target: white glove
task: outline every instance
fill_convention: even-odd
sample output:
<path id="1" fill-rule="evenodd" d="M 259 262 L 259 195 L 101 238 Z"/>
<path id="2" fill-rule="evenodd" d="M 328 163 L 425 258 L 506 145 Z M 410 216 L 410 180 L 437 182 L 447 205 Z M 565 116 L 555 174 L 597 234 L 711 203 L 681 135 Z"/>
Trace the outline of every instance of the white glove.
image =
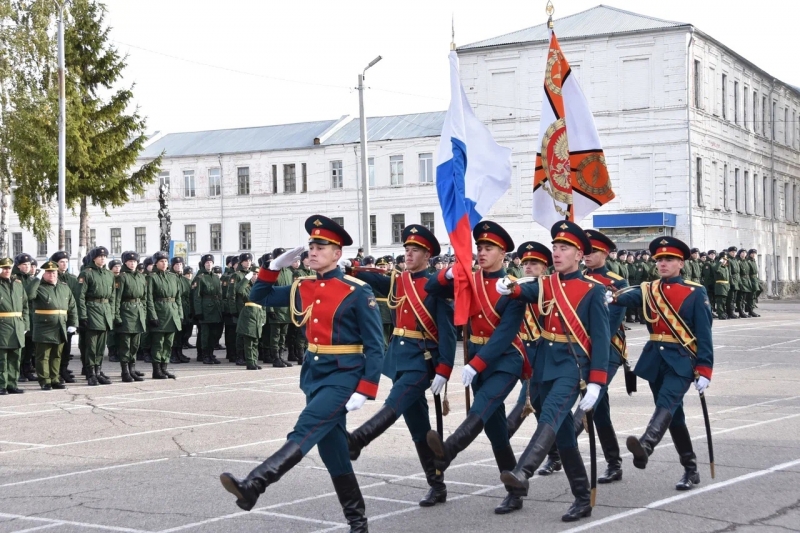
<path id="1" fill-rule="evenodd" d="M 36 278 L 41 280 L 43 277 L 44 271 L 43 269 L 39 269 L 36 274 L 35 276 Z"/>
<path id="2" fill-rule="evenodd" d="M 700 393 L 704 393 L 704 392 L 709 385 L 710 384 L 710 380 L 702 376 L 700 376 L 695 383 L 696 390 Z"/>
<path id="3" fill-rule="evenodd" d="M 478 372 L 474 368 L 467 364 L 462 371 L 462 383 L 465 388 L 470 386 L 474 378 Z"/>
<path id="4" fill-rule="evenodd" d="M 367 399 L 366 396 L 357 392 L 354 392 L 348 401 L 345 406 L 347 411 L 349 412 L 357 410 L 363 407 Z"/>
<path id="5" fill-rule="evenodd" d="M 500 295 L 507 296 L 512 293 L 508 286 L 513 282 L 506 277 L 503 278 L 499 278 L 496 283 L 496 290 Z"/>
<path id="6" fill-rule="evenodd" d="M 601 389 L 601 385 L 594 383 L 589 383 L 587 386 L 586 392 L 579 404 L 579 406 L 584 412 L 588 412 L 593 409 L 598 399 Z"/>
<path id="7" fill-rule="evenodd" d="M 454 268 L 450 267 L 446 270 L 445 275 L 445 277 L 450 280 L 454 279 L 453 270 L 453 269 Z"/>
<path id="8" fill-rule="evenodd" d="M 446 383 L 447 383 L 447 379 L 440 375 L 436 374 L 431 385 L 431 390 L 434 395 L 439 395 L 442 391 Z"/>
<path id="9" fill-rule="evenodd" d="M 248 281 L 251 280 L 254 274 L 254 272 L 250 271 L 244 276 Z"/>
<path id="10" fill-rule="evenodd" d="M 340 269 L 344 270 L 348 268 L 352 267 L 352 263 L 349 259 L 341 258 L 338 262 L 337 264 Z"/>
<path id="11" fill-rule="evenodd" d="M 605 294 L 606 303 L 609 304 L 611 304 L 614 300 L 613 296 L 613 292 L 609 290 L 607 290 Z"/>
<path id="12" fill-rule="evenodd" d="M 67 332 L 70 334 L 72 334 L 76 332 L 77 330 L 77 328 L 72 326 L 68 326 L 70 327 L 67 327 Z"/>
<path id="13" fill-rule="evenodd" d="M 305 249 L 305 245 L 301 245 L 285 252 L 270 262 L 269 270 L 278 271 L 283 268 L 291 266 L 298 257 L 302 254 Z"/>

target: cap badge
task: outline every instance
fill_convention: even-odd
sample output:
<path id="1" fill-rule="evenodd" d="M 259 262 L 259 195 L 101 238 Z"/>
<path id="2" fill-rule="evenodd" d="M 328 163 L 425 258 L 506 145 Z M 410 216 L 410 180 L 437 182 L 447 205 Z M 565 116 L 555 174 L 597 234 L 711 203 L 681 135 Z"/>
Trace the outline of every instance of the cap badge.
<path id="1" fill-rule="evenodd" d="M 565 230 L 569 228 L 569 226 L 565 223 L 563 223 L 560 227 L 560 229 Z"/>
<path id="2" fill-rule="evenodd" d="M 318 219 L 316 219 L 313 223 L 314 225 L 318 227 L 323 225 L 323 223 Z"/>
<path id="3" fill-rule="evenodd" d="M 418 233 L 418 230 L 416 228 L 412 228 L 410 231 L 410 233 L 414 234 Z"/>
<path id="4" fill-rule="evenodd" d="M 667 245 L 668 243 L 668 241 L 666 239 L 662 239 L 660 242 L 661 245 Z"/>
<path id="5" fill-rule="evenodd" d="M 528 244 L 526 248 L 526 249 L 530 250 L 533 249 L 533 246 L 529 244 Z"/>

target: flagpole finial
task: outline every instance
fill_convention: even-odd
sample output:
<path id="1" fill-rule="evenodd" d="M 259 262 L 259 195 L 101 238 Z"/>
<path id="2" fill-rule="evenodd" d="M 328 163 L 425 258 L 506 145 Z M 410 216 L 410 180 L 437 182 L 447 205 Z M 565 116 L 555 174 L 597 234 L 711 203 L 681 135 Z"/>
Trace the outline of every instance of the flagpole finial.
<path id="1" fill-rule="evenodd" d="M 455 52 L 456 48 L 454 37 L 454 14 L 451 14 L 451 39 L 450 50 Z"/>
<path id="2" fill-rule="evenodd" d="M 552 30 L 554 26 L 553 21 L 553 19 L 554 7 L 551 0 L 548 0 L 546 7 L 546 12 L 548 16 L 547 27 Z"/>

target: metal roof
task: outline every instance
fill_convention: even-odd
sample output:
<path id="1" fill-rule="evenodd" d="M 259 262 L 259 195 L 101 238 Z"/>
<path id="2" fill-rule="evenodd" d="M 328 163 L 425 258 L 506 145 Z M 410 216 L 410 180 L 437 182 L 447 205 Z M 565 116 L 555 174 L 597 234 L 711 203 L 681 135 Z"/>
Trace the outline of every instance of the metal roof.
<path id="1" fill-rule="evenodd" d="M 685 23 L 665 20 L 635 13 L 605 5 L 599 5 L 585 11 L 559 19 L 554 19 L 554 29 L 560 40 L 575 38 L 624 33 L 631 33 L 691 26 Z M 546 22 L 535 26 L 485 40 L 458 47 L 458 51 L 463 51 L 490 47 L 533 42 L 545 42 L 549 40 L 549 34 Z"/>
<path id="2" fill-rule="evenodd" d="M 372 142 L 435 136 L 440 136 L 446 111 L 379 117 L 367 117 L 367 125 L 368 141 Z M 356 117 L 321 144 L 328 145 L 356 143 L 360 141 L 360 130 L 359 119 Z"/>
<path id="3" fill-rule="evenodd" d="M 314 147 L 314 139 L 339 120 L 338 119 L 291 124 L 256 127 L 167 134 L 146 147 L 140 155 L 141 158 L 155 158 L 163 151 L 169 157 L 173 157 L 267 151 Z"/>

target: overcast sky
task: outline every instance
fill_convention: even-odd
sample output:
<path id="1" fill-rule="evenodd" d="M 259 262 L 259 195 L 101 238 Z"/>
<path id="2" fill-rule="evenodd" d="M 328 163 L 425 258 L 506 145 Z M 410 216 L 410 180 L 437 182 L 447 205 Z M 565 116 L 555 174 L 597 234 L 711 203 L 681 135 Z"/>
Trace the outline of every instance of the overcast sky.
<path id="1" fill-rule="evenodd" d="M 448 103 L 448 55 L 452 14 L 455 18 L 456 43 L 462 45 L 546 22 L 543 0 L 305 0 L 293 2 L 274 0 L 107 0 L 107 19 L 115 45 L 129 57 L 124 83 L 135 84 L 134 94 L 141 113 L 148 118 L 148 131 L 179 132 L 333 119 L 345 114 L 358 115 L 357 75 L 378 54 L 385 58 L 367 73 L 367 116 L 372 116 L 445 110 Z M 670 0 L 665 2 L 613 0 L 608 5 L 659 18 L 689 23 L 712 36 L 782 81 L 800 85 L 800 64 L 795 57 L 800 3 L 794 0 L 761 0 L 757 2 L 736 0 Z M 597 6 L 599 0 L 555 0 L 556 19 Z"/>

